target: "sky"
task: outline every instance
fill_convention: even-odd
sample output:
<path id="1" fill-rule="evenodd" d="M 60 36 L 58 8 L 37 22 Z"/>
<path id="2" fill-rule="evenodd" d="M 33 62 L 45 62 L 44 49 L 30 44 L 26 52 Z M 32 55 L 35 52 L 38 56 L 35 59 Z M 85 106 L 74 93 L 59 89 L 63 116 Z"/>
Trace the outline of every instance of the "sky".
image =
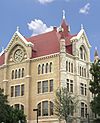
<path id="1" fill-rule="evenodd" d="M 19 28 L 19 30 L 22 35 L 26 37 L 30 37 L 30 36 L 46 32 L 51 30 L 53 26 L 55 26 L 59 27 L 61 23 L 62 19 L 62 13 L 63 9 L 65 11 L 66 21 L 70 26 L 71 32 L 73 34 L 75 34 L 79 32 L 81 27 L 81 24 L 83 24 L 85 32 L 86 32 L 88 39 L 91 45 L 91 60 L 93 60 L 94 56 L 95 47 L 97 47 L 99 55 L 100 56 L 100 10 L 100 0 L 1 0 L 0 3 L 0 51 L 2 51 L 2 47 L 6 48 L 13 35 L 17 29 L 17 25 Z"/>

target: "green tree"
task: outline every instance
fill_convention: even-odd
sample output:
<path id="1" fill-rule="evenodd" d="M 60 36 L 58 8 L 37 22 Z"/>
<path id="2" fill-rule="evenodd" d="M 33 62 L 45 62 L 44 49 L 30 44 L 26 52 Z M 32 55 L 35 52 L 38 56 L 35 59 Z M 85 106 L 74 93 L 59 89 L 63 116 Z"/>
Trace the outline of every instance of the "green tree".
<path id="1" fill-rule="evenodd" d="M 63 88 L 60 88 L 56 90 L 55 104 L 54 108 L 55 106 L 55 115 L 58 116 L 59 120 L 65 120 L 66 123 L 71 122 L 73 121 L 75 117 L 74 116 L 75 109 L 77 105 L 78 102 L 75 97 L 71 96 L 72 95 L 68 92 L 66 87 L 61 87 Z"/>
<path id="2" fill-rule="evenodd" d="M 93 79 L 91 80 L 90 81 L 90 89 L 89 87 L 90 91 L 91 93 L 92 91 L 93 96 L 94 94 L 93 99 L 90 104 L 91 106 L 91 108 L 94 113 L 99 115 L 100 117 L 100 61 L 99 59 L 96 63 L 92 63 L 90 70 L 90 72 L 92 75 Z"/>
<path id="3" fill-rule="evenodd" d="M 25 116 L 23 111 L 21 110 L 15 109 L 8 104 L 7 95 L 5 95 L 4 96 L 3 91 L 4 90 L 0 89 L 0 123 L 4 122 L 5 123 L 19 123 L 19 119 L 21 122 L 22 123 L 26 123 L 26 116 Z"/>

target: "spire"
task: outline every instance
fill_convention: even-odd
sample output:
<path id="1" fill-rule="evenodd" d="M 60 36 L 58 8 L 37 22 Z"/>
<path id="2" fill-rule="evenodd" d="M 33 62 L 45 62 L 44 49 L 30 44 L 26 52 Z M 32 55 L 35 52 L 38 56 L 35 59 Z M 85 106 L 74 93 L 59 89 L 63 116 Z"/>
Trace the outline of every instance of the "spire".
<path id="1" fill-rule="evenodd" d="M 95 46 L 95 50 L 94 57 L 98 56 L 97 46 L 96 48 Z"/>
<path id="2" fill-rule="evenodd" d="M 99 55 L 98 54 L 97 47 L 95 47 L 94 60 L 95 64 L 99 59 Z"/>
<path id="3" fill-rule="evenodd" d="M 65 10 L 63 10 L 63 21 L 65 18 Z"/>

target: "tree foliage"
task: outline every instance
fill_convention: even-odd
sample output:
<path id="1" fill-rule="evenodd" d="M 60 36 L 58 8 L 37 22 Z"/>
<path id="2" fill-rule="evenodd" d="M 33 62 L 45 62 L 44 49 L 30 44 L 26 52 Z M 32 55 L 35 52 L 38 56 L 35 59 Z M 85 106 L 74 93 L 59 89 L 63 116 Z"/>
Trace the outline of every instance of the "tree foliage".
<path id="1" fill-rule="evenodd" d="M 91 80 L 90 81 L 90 89 L 89 87 L 90 91 L 90 93 L 91 91 L 94 96 L 92 101 L 91 102 L 91 108 L 93 112 L 99 115 L 100 115 L 100 61 L 99 59 L 96 63 L 92 63 L 90 70 L 90 72 L 92 75 L 93 79 Z"/>
<path id="2" fill-rule="evenodd" d="M 55 115 L 58 116 L 59 120 L 61 120 L 61 119 L 66 121 L 66 123 L 68 122 L 72 122 L 72 121 L 74 118 L 73 113 L 74 115 L 75 108 L 77 104 L 78 101 L 77 101 L 75 97 L 71 96 L 72 95 L 68 92 L 66 87 L 61 87 L 63 88 L 60 88 L 56 90 L 55 104 L 54 108 L 55 106 Z"/>
<path id="3" fill-rule="evenodd" d="M 21 123 L 25 123 L 26 121 L 26 116 L 25 116 L 23 111 L 21 110 L 15 109 L 8 104 L 7 95 L 5 95 L 4 96 L 3 91 L 4 90 L 0 89 L 0 123 L 4 122 L 5 123 L 19 123 L 19 119 L 21 122 Z"/>

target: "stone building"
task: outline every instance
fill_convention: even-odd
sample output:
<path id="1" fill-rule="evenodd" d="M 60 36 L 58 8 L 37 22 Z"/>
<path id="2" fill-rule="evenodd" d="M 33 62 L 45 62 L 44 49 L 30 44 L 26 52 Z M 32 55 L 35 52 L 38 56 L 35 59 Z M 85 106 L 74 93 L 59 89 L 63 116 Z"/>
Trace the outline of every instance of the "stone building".
<path id="1" fill-rule="evenodd" d="M 90 66 L 90 45 L 86 34 L 82 24 L 79 33 L 71 34 L 69 27 L 65 19 L 65 17 L 63 14 L 63 18 L 59 28 L 54 27 L 52 31 L 27 38 L 20 33 L 18 29 L 14 34 L 11 39 L 4 51 L 0 55 L 0 88 L 4 89 L 4 94 L 7 94 L 9 102 L 13 107 L 18 108 L 24 110 L 25 114 L 27 115 L 27 119 L 28 123 L 36 123 L 36 112 L 32 110 L 38 107 L 39 114 L 38 119 L 39 117 L 39 123 L 57 123 L 59 122 L 53 111 L 54 97 L 55 91 L 58 87 L 63 86 L 67 86 L 69 92 L 78 97 L 79 102 L 77 111 L 76 115 L 77 119 L 74 123 L 80 123 L 80 121 L 86 121 L 86 115 L 90 110 L 89 106 L 90 98 L 89 88 L 88 90 L 90 78 L 89 72 Z"/>

